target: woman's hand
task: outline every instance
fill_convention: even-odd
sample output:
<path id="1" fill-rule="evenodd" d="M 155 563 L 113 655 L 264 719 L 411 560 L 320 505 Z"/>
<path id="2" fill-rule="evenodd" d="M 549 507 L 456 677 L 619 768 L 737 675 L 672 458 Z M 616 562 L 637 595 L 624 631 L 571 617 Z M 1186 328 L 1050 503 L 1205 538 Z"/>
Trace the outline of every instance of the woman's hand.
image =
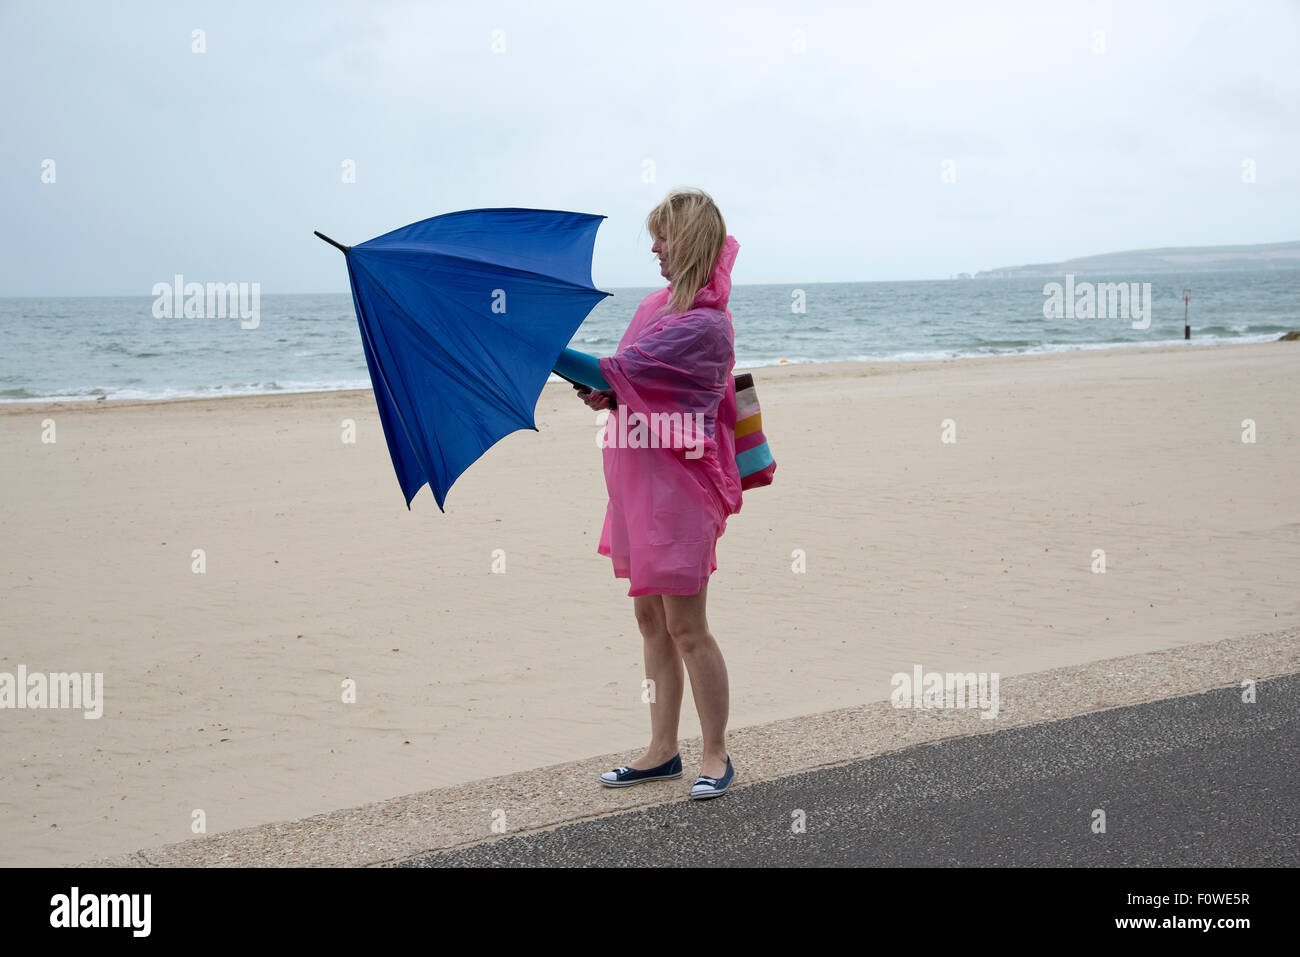
<path id="1" fill-rule="evenodd" d="M 598 411 L 611 408 L 611 400 L 614 396 L 613 391 L 580 391 L 578 395 L 590 409 Z"/>

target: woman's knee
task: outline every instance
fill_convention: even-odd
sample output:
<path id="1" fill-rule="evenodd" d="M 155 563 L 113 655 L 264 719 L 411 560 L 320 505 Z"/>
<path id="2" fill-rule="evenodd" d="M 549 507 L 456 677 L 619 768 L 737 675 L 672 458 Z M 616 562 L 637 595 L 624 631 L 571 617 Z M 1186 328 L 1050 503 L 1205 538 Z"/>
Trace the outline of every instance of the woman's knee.
<path id="1" fill-rule="evenodd" d="M 664 598 L 665 624 L 670 637 L 684 655 L 713 640 L 708 628 L 706 614 L 706 592 L 702 589 L 698 594 L 689 596 L 673 596 Z"/>
<path id="2" fill-rule="evenodd" d="M 635 615 L 639 630 L 646 640 L 668 640 L 669 636 L 666 619 L 659 595 L 651 596 L 637 596 L 634 607 Z"/>
<path id="3" fill-rule="evenodd" d="M 666 630 L 670 639 L 681 654 L 688 655 L 702 646 L 706 645 L 713 640 L 706 626 L 693 622 L 674 621 L 670 620 L 666 625 Z"/>

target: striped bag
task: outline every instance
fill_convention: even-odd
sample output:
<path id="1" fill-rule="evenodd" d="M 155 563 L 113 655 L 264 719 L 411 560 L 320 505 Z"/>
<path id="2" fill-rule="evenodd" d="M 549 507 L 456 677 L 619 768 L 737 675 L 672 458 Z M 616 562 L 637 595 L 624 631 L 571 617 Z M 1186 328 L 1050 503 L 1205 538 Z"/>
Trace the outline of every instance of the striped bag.
<path id="1" fill-rule="evenodd" d="M 735 377 L 735 390 L 737 413 L 737 420 L 734 432 L 736 461 L 740 476 L 742 490 L 771 485 L 776 465 L 763 432 L 761 413 L 752 374 L 746 373 Z"/>

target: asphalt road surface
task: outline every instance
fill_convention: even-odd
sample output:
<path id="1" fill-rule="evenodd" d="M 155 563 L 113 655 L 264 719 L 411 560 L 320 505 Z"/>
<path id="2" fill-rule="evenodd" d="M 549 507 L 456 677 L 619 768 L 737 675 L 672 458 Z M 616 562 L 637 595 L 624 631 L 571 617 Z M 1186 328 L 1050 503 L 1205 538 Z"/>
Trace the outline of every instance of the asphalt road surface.
<path id="1" fill-rule="evenodd" d="M 527 835 L 511 836 L 406 862 L 401 866 L 446 867 L 1012 866 L 1076 867 L 1175 866 L 1300 866 L 1300 674 L 1258 682 L 1256 703 L 1243 704 L 1241 688 L 1231 688 L 918 747 L 831 769 L 811 771 L 738 789 L 706 802 L 687 800 L 693 769 L 681 778 L 682 802 L 619 814 Z M 1104 833 L 1095 832 L 1096 811 L 1104 812 Z M 735 755 L 737 775 L 744 776 L 743 755 Z"/>

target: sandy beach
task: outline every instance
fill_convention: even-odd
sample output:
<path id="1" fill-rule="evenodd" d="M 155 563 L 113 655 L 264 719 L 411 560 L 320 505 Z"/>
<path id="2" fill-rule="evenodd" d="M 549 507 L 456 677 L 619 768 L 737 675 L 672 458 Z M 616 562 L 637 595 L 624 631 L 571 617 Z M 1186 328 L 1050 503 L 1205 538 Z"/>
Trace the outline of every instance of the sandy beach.
<path id="1" fill-rule="evenodd" d="M 594 414 L 559 384 L 548 387 L 536 410 L 540 432 L 510 435 L 458 480 L 441 515 L 426 489 L 405 509 L 369 391 L 173 401 L 0 405 L 3 613 L 0 617 L 0 672 L 103 672 L 103 717 L 50 709 L 0 710 L 0 864 L 67 865 L 188 839 L 198 810 L 209 835 L 616 751 L 635 757 L 648 735 L 640 647 L 626 586 L 595 551 L 606 502 Z M 925 363 L 842 363 L 754 369 L 777 470 L 774 486 L 749 492 L 720 543 L 710 591 L 710 624 L 728 660 L 733 729 L 888 699 L 892 674 L 914 669 L 1019 675 L 1300 624 L 1299 343 L 1124 349 Z M 689 693 L 683 706 L 682 738 L 700 733 Z M 1255 442 L 1242 442 L 1245 419 L 1254 421 Z M 346 419 L 355 422 L 355 443 L 343 442 Z M 355 681 L 356 702 L 343 702 L 346 681 Z"/>

